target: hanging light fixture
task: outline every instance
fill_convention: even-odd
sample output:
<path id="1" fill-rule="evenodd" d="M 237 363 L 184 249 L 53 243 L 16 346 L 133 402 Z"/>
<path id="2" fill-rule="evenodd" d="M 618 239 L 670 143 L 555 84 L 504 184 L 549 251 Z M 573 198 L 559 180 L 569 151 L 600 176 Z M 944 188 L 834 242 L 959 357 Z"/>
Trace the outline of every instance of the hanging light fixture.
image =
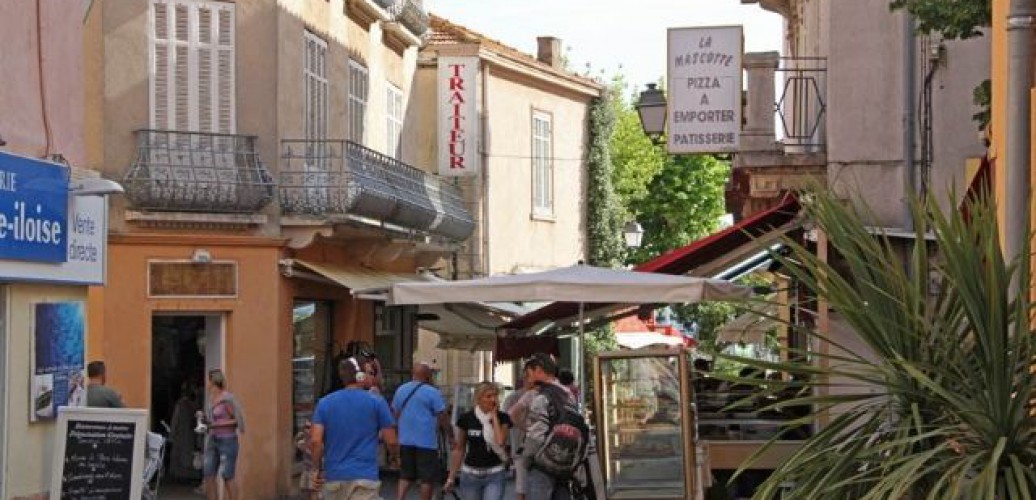
<path id="1" fill-rule="evenodd" d="M 658 89 L 656 84 L 647 84 L 647 89 L 641 92 L 638 102 L 635 106 L 637 110 L 644 132 L 651 139 L 654 144 L 661 144 L 662 138 L 665 131 L 667 108 L 666 98 L 664 92 L 660 89 Z"/>
<path id="2" fill-rule="evenodd" d="M 642 226 L 637 221 L 629 221 L 624 227 L 623 234 L 627 248 L 637 248 L 641 247 L 644 230 Z"/>

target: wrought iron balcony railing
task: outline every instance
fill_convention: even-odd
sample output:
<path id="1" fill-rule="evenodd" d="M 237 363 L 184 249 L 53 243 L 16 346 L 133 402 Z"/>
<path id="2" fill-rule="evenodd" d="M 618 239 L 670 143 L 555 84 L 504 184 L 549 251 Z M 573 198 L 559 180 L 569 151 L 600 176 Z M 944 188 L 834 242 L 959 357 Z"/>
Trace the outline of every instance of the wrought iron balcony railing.
<path id="1" fill-rule="evenodd" d="M 124 179 L 126 194 L 133 208 L 157 211 L 180 211 L 218 213 L 255 213 L 272 200 L 274 193 L 274 180 L 261 161 L 257 150 L 255 136 L 157 130 L 136 130 L 137 158 Z"/>
<path id="2" fill-rule="evenodd" d="M 388 9 L 394 18 L 409 30 L 413 34 L 418 37 L 422 37 L 427 32 L 429 25 L 429 17 L 420 0 L 398 0 Z"/>
<path id="3" fill-rule="evenodd" d="M 777 69 L 777 84 L 780 95 L 776 108 L 783 134 L 783 144 L 790 146 L 805 146 L 820 147 L 825 144 L 826 94 L 826 57 L 794 57 L 780 59 L 780 65 Z"/>
<path id="4" fill-rule="evenodd" d="M 441 178 L 355 143 L 342 140 L 283 140 L 279 181 L 281 210 L 284 215 L 307 215 L 321 217 L 356 215 L 414 230 L 422 231 L 459 241 L 467 239 L 475 228 L 472 216 L 465 207 L 459 188 Z"/>

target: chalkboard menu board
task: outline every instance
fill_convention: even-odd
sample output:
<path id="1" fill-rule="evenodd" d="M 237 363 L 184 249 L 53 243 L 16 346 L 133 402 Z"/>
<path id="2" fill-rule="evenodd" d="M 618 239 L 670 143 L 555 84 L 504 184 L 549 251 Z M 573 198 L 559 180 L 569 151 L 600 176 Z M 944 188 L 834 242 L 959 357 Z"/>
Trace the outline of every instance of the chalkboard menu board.
<path id="1" fill-rule="evenodd" d="M 145 410 L 128 409 L 64 408 L 60 409 L 52 482 L 52 490 L 61 493 L 52 494 L 52 498 L 75 500 L 120 500 L 140 497 L 144 438 L 147 414 Z"/>
<path id="2" fill-rule="evenodd" d="M 62 477 L 62 499 L 124 499 L 130 497 L 134 446 L 135 423 L 117 422 L 103 422 L 70 420 L 67 427 L 64 462 Z"/>

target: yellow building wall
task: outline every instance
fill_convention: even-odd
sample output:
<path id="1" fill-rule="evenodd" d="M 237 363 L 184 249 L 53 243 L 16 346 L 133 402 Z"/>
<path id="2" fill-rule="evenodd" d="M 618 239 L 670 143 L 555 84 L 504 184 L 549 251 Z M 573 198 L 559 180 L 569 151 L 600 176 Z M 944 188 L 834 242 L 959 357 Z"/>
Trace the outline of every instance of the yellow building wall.
<path id="1" fill-rule="evenodd" d="M 6 429 L 2 474 L 5 485 L 5 498 L 29 497 L 49 491 L 55 427 L 53 421 L 29 423 L 31 376 L 32 342 L 34 319 L 34 302 L 87 301 L 87 286 L 12 284 L 8 286 L 6 330 L 0 329 L 0 334 L 5 335 L 6 352 L 3 396 L 6 400 L 4 406 L 6 413 L 3 418 Z M 88 347 L 90 331 L 87 324 L 86 338 Z"/>

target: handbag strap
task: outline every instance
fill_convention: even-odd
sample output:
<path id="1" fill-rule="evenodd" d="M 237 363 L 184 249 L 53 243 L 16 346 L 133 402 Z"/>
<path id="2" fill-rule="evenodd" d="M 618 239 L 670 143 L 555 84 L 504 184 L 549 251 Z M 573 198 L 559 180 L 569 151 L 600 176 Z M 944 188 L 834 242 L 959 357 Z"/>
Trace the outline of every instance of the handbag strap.
<path id="1" fill-rule="evenodd" d="M 420 382 L 403 401 L 398 411 L 398 415 L 401 416 L 407 405 L 410 401 L 413 396 L 420 390 L 422 386 L 427 384 L 424 382 Z"/>

